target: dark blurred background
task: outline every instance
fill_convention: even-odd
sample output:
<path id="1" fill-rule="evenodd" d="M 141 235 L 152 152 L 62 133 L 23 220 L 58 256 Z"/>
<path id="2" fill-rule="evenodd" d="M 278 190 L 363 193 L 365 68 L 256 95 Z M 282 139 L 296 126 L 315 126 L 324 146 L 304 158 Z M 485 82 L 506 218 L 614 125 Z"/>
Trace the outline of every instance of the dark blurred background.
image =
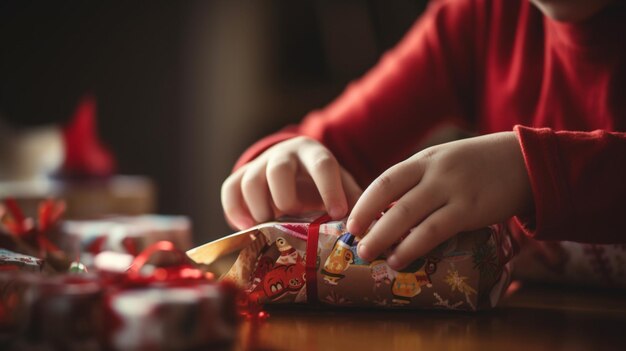
<path id="1" fill-rule="evenodd" d="M 223 219 L 219 196 L 221 183 L 242 151 L 257 139 L 301 118 L 309 110 L 323 106 L 339 94 L 348 82 L 360 76 L 400 39 L 426 6 L 426 0 L 312 1 L 118 1 L 96 2 L 70 1 L 0 1 L 0 118 L 17 128 L 66 123 L 79 99 L 86 93 L 91 93 L 97 98 L 100 135 L 116 154 L 119 173 L 147 175 L 155 181 L 158 191 L 158 213 L 185 214 L 193 219 L 196 243 L 201 243 L 231 232 Z"/>

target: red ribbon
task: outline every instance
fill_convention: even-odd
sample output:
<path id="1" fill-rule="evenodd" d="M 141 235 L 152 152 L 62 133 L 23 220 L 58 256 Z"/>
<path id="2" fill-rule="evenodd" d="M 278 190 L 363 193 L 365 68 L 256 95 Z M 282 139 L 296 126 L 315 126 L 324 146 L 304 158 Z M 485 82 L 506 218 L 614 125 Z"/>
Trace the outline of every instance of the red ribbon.
<path id="1" fill-rule="evenodd" d="M 325 214 L 315 220 L 309 225 L 307 235 L 306 257 L 305 264 L 306 291 L 307 295 L 307 302 L 312 303 L 316 303 L 318 299 L 317 290 L 317 251 L 320 225 L 331 220 L 329 215 Z"/>
<path id="2" fill-rule="evenodd" d="M 47 236 L 48 231 L 58 222 L 65 211 L 65 203 L 61 201 L 56 201 L 49 199 L 42 201 L 39 205 L 37 226 L 33 226 L 32 220 L 26 217 L 16 200 L 13 198 L 7 198 L 3 201 L 8 210 L 10 217 L 2 219 L 3 223 L 7 229 L 16 239 L 30 241 L 34 240 L 37 246 L 36 248 L 39 252 L 39 257 L 45 257 L 48 252 L 54 252 L 61 251 Z"/>
<path id="3" fill-rule="evenodd" d="M 204 272 L 192 265 L 189 261 L 185 253 L 176 248 L 172 242 L 168 241 L 159 241 L 149 246 L 135 258 L 130 268 L 128 269 L 126 277 L 128 282 L 142 284 L 149 284 L 155 282 L 166 282 L 176 284 L 182 284 L 200 281 L 213 281 L 213 274 Z M 177 257 L 178 261 L 176 265 L 168 267 L 158 267 L 149 275 L 145 276 L 141 274 L 141 270 L 153 255 L 159 252 L 169 252 L 174 253 Z"/>
<path id="4" fill-rule="evenodd" d="M 19 237 L 23 235 L 28 232 L 28 225 L 27 220 L 22 211 L 16 200 L 12 198 L 8 198 L 4 200 L 4 202 L 11 216 L 11 218 L 4 218 L 4 224 L 11 233 Z"/>

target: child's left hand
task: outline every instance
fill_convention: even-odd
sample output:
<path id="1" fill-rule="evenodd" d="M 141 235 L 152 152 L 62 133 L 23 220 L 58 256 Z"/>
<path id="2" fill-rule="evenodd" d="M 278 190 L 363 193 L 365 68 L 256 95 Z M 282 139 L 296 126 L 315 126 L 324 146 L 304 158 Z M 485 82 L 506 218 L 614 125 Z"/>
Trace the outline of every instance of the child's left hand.
<path id="1" fill-rule="evenodd" d="M 396 204 L 377 222 L 359 243 L 358 255 L 366 260 L 373 260 L 403 238 L 386 261 L 392 269 L 400 270 L 417 258 L 422 256 L 442 242 L 461 231 L 472 230 L 506 220 L 512 216 L 526 213 L 532 206 L 532 194 L 529 180 L 519 143 L 514 132 L 502 132 L 438 145 L 424 150 L 388 169 L 369 186 L 357 202 L 348 219 L 347 230 L 360 237 L 376 217 L 392 202 L 397 200 Z"/>

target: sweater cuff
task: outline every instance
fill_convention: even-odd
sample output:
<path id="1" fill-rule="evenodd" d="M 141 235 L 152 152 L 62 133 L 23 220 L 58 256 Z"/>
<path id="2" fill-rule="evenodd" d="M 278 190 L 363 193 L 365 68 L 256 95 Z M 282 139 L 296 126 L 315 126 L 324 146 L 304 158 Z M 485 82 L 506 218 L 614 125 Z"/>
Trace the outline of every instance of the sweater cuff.
<path id="1" fill-rule="evenodd" d="M 562 240 L 566 234 L 566 223 L 572 212 L 568 189 L 565 184 L 565 179 L 563 175 L 561 161 L 559 155 L 557 139 L 555 133 L 550 128 L 531 128 L 518 125 L 514 129 L 518 137 L 532 189 L 534 202 L 534 215 L 518 216 L 514 218 L 526 234 L 540 240 Z"/>

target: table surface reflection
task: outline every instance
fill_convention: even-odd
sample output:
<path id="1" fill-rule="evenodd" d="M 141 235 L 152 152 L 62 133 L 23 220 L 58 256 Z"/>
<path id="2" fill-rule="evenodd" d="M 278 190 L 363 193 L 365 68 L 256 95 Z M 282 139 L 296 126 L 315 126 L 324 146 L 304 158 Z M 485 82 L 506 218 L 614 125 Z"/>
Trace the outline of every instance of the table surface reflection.
<path id="1" fill-rule="evenodd" d="M 328 350 L 356 351 L 367 350 L 607 350 L 626 350 L 626 291 L 583 290 L 574 288 L 526 285 L 502 299 L 498 309 L 473 313 L 438 311 L 389 311 L 353 309 L 339 310 L 285 307 L 268 309 L 272 317 L 256 325 L 250 322 L 244 323 L 234 349 L 238 351 L 257 350 L 296 350 L 305 351 Z"/>

